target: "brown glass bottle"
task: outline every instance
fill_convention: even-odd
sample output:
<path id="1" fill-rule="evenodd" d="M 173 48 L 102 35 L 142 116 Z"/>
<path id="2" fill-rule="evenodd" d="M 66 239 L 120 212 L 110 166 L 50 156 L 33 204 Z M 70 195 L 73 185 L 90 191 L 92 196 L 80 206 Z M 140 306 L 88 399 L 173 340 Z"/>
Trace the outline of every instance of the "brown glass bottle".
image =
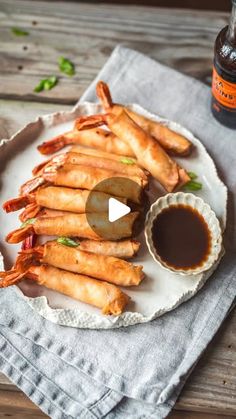
<path id="1" fill-rule="evenodd" d="M 228 127 L 236 129 L 236 0 L 232 0 L 233 6 L 231 15 L 229 25 L 222 29 L 216 38 L 214 54 L 214 61 L 212 85 L 212 113 L 219 122 Z"/>

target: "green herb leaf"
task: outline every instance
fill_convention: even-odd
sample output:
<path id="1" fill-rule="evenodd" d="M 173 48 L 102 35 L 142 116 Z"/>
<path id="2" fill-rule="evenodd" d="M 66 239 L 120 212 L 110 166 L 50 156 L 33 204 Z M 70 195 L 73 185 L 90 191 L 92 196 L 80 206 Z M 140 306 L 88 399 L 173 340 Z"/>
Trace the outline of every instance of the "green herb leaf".
<path id="1" fill-rule="evenodd" d="M 193 172 L 188 172 L 188 174 L 191 180 L 184 185 L 184 190 L 189 191 L 197 191 L 202 189 L 202 183 L 196 181 L 195 179 L 199 178 L 198 177 L 198 175 Z"/>
<path id="2" fill-rule="evenodd" d="M 61 56 L 58 61 L 60 71 L 63 73 L 67 74 L 69 76 L 73 76 L 75 73 L 75 67 L 73 63 L 68 59 L 62 56 Z"/>
<path id="3" fill-rule="evenodd" d="M 36 220 L 36 218 L 31 218 L 27 220 L 23 223 L 22 222 L 21 228 L 22 228 L 30 224 L 34 224 L 34 223 Z"/>
<path id="4" fill-rule="evenodd" d="M 187 182 L 184 187 L 185 190 L 195 191 L 203 189 L 202 188 L 202 183 L 191 180 L 192 181 Z"/>
<path id="5" fill-rule="evenodd" d="M 121 162 L 128 165 L 132 165 L 136 163 L 135 162 L 134 160 L 130 158 L 124 157 L 125 158 L 121 158 L 120 161 Z"/>
<path id="6" fill-rule="evenodd" d="M 76 247 L 80 245 L 75 241 L 67 237 L 59 237 L 57 240 L 57 242 L 66 246 L 72 247 Z"/>
<path id="7" fill-rule="evenodd" d="M 17 36 L 28 36 L 29 34 L 29 32 L 17 27 L 12 27 L 14 28 L 11 28 L 12 33 Z"/>
<path id="8" fill-rule="evenodd" d="M 45 80 L 41 80 L 38 84 L 34 89 L 34 92 L 38 92 L 36 93 L 43 91 L 44 89 L 44 84 Z"/>
<path id="9" fill-rule="evenodd" d="M 47 79 L 42 79 L 35 88 L 34 91 L 38 93 L 44 90 L 51 90 L 58 82 L 58 78 L 56 76 L 52 76 Z"/>
<path id="10" fill-rule="evenodd" d="M 188 174 L 191 180 L 193 180 L 197 178 L 198 177 L 197 174 L 196 174 L 193 172 L 188 172 Z"/>

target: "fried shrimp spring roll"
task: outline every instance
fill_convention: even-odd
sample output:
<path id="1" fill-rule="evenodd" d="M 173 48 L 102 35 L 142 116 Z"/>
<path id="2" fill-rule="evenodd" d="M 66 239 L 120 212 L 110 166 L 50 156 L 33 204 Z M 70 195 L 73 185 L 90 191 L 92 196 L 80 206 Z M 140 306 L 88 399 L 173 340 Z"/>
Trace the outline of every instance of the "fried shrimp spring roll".
<path id="1" fill-rule="evenodd" d="M 131 258 L 136 255 L 140 247 L 140 243 L 135 240 L 123 240 L 115 242 L 111 241 L 103 241 L 87 240 L 85 239 L 79 242 L 79 248 L 80 250 L 108 256 L 113 256 L 118 258 L 127 259 Z"/>
<path id="2" fill-rule="evenodd" d="M 112 153 L 100 150 L 85 147 L 78 145 L 74 145 L 70 148 L 70 152 L 73 152 L 80 153 L 92 156 L 104 158 L 121 162 L 127 159 L 129 162 L 131 161 L 137 165 L 137 161 L 134 155 L 134 153 L 132 157 L 125 155 L 119 155 Z M 83 132 L 85 131 L 80 131 Z"/>
<path id="3" fill-rule="evenodd" d="M 80 189 L 95 190 L 119 197 L 123 197 L 139 204 L 142 196 L 142 189 L 146 187 L 148 180 L 137 176 L 129 176 L 129 175 L 99 168 L 67 163 L 63 164 L 56 162 L 53 158 L 51 162 L 47 162 L 45 166 L 41 168 L 38 175 L 23 184 L 20 189 L 20 195 L 27 195 L 38 188 L 47 184 L 52 184 L 56 186 L 66 186 L 72 188 Z M 132 182 L 125 182 L 119 178 L 129 179 Z M 124 183 L 126 184 L 124 188 Z"/>
<path id="4" fill-rule="evenodd" d="M 39 284 L 69 296 L 73 298 L 101 309 L 103 314 L 109 314 L 118 315 L 122 313 L 130 298 L 116 286 L 112 284 L 94 279 L 84 275 L 76 274 L 63 270 L 48 266 L 40 267 L 38 282 Z"/>
<path id="5" fill-rule="evenodd" d="M 131 159 L 124 158 L 119 161 L 112 159 L 96 156 L 88 155 L 83 153 L 75 152 L 69 152 L 66 159 L 66 163 L 93 167 L 108 170 L 128 176 L 136 176 L 147 180 L 147 176 L 143 170 Z"/>
<path id="6" fill-rule="evenodd" d="M 70 247 L 59 243 L 55 241 L 51 241 L 44 244 L 44 245 L 26 252 L 25 257 L 32 258 L 32 265 L 37 260 L 44 264 L 51 265 L 58 268 L 67 270 L 72 272 L 86 275 L 118 285 L 123 286 L 131 286 L 138 285 L 144 277 L 142 266 L 137 266 L 124 260 L 113 257 L 82 251 L 81 251 L 79 247 Z"/>
<path id="7" fill-rule="evenodd" d="M 119 139 L 112 133 L 106 130 L 99 128 L 97 128 L 92 130 L 80 132 L 74 130 L 67 132 L 41 144 L 38 148 L 41 154 L 48 155 L 60 150 L 64 147 L 71 144 L 78 144 L 84 146 L 90 147 L 108 152 L 114 153 L 120 155 L 132 156 L 133 153 L 130 147 Z"/>
<path id="8" fill-rule="evenodd" d="M 138 176 L 146 180 L 147 178 L 147 173 L 137 165 L 137 160 L 133 158 L 132 159 L 126 156 L 120 157 L 110 153 L 102 152 L 97 152 L 94 150 L 88 151 L 87 152 L 85 148 L 76 146 L 75 151 L 70 150 L 69 152 L 62 154 L 58 155 L 47 161 L 41 163 L 35 167 L 32 171 L 33 175 L 37 176 L 47 171 L 55 170 L 60 167 L 64 164 L 73 164 L 83 166 L 87 166 L 109 170 L 113 172 L 120 173 L 129 176 Z"/>
<path id="9" fill-rule="evenodd" d="M 128 176 L 123 174 L 110 171 L 103 169 L 86 166 L 82 166 L 70 164 L 65 164 L 64 166 L 59 168 L 53 172 L 47 172 L 43 174 L 45 180 L 55 185 L 61 186 L 65 186 L 73 188 L 78 188 L 103 192 L 114 196 L 126 198 L 136 203 L 140 203 L 143 189 L 147 184 L 146 180 L 136 176 Z M 128 179 L 134 182 L 128 182 L 120 181 L 120 178 Z"/>
<path id="10" fill-rule="evenodd" d="M 137 158 L 139 164 L 151 173 L 154 178 L 158 180 L 165 189 L 169 192 L 173 191 L 176 187 L 185 183 L 190 180 L 190 179 L 186 172 L 181 168 L 170 158 L 154 138 L 147 133 L 132 120 L 124 110 L 120 114 L 116 115 L 111 114 L 99 115 L 78 118 L 76 122 L 77 129 L 85 129 L 106 123 L 115 134 L 125 141 L 130 144 Z"/>
<path id="11" fill-rule="evenodd" d="M 94 212 L 107 212 L 108 201 L 111 196 L 103 192 L 91 191 L 80 189 L 75 189 L 63 187 L 48 186 L 48 187 L 38 189 L 32 194 L 31 194 L 6 201 L 3 205 L 3 209 L 7 212 L 10 212 L 18 210 L 29 204 L 35 204 L 39 207 L 45 207 L 51 209 L 77 213 Z M 127 203 L 127 198 L 119 198 L 119 201 L 125 204 Z M 89 204 L 86 209 L 86 204 L 88 201 L 89 197 Z M 30 207 L 30 211 L 32 211 L 36 208 Z"/>
<path id="12" fill-rule="evenodd" d="M 23 270 L 17 271 L 17 268 L 7 272 L 0 272 L 0 288 L 14 285 L 24 278 L 30 279 L 41 285 L 71 297 L 82 302 L 89 304 L 101 309 L 103 314 L 109 314 L 118 315 L 122 313 L 130 298 L 116 286 L 112 284 L 91 278 L 87 276 L 73 273 L 50 266 L 45 265 L 28 267 L 25 271 Z"/>
<path id="13" fill-rule="evenodd" d="M 191 142 L 187 138 L 180 134 L 172 130 L 166 126 L 162 123 L 154 121 L 135 112 L 126 107 L 119 104 L 114 104 L 112 101 L 111 95 L 107 84 L 102 81 L 97 83 L 97 95 L 101 101 L 103 107 L 106 112 L 111 112 L 114 114 L 118 114 L 124 109 L 128 114 L 136 123 L 157 140 L 166 151 L 171 153 L 171 154 L 184 156 L 189 154 L 191 150 L 192 146 Z"/>
<path id="14" fill-rule="evenodd" d="M 33 220 L 33 224 L 29 224 L 17 230 L 15 230 L 7 235 L 6 240 L 9 243 L 19 243 L 32 234 L 54 236 L 77 237 L 99 240 L 118 240 L 124 238 L 128 238 L 132 236 L 133 229 L 133 225 L 139 214 L 138 212 L 132 212 L 113 223 L 109 223 L 107 220 L 107 213 L 95 213 L 90 215 L 94 229 L 89 225 L 86 214 L 69 214 L 52 217 L 40 217 Z"/>

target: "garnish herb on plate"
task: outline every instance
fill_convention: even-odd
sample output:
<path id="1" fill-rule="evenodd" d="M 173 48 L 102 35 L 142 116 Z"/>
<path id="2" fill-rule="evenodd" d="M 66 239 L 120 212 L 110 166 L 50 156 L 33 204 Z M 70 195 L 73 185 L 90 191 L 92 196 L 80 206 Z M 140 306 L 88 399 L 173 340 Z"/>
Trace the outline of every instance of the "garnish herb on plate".
<path id="1" fill-rule="evenodd" d="M 35 88 L 34 91 L 34 92 L 38 93 L 44 90 L 51 90 L 58 82 L 58 78 L 56 76 L 52 76 L 46 79 L 42 79 Z"/>
<path id="2" fill-rule="evenodd" d="M 59 237 L 57 240 L 58 243 L 61 244 L 66 245 L 64 246 L 74 247 L 78 247 L 79 245 L 79 243 L 67 237 Z"/>
<path id="3" fill-rule="evenodd" d="M 36 220 L 36 218 L 31 218 L 27 220 L 23 223 L 22 222 L 21 228 L 22 228 L 30 224 L 34 224 L 34 223 Z"/>
<path id="4" fill-rule="evenodd" d="M 58 61 L 60 71 L 63 73 L 67 74 L 69 76 L 73 76 L 75 73 L 75 67 L 73 63 L 68 59 L 62 56 L 61 56 Z"/>
<path id="5" fill-rule="evenodd" d="M 16 27 L 12 27 L 11 30 L 12 33 L 17 36 L 28 36 L 29 34 L 29 32 L 20 28 Z"/>
<path id="6" fill-rule="evenodd" d="M 202 183 L 199 182 L 194 179 L 197 179 L 198 177 L 198 175 L 193 172 L 188 172 L 188 174 L 191 180 L 184 185 L 184 190 L 189 191 L 197 191 L 202 189 Z"/>
<path id="7" fill-rule="evenodd" d="M 121 162 L 128 165 L 132 165 L 136 163 L 135 162 L 133 159 L 124 157 L 125 158 L 121 158 L 120 161 Z"/>
<path id="8" fill-rule="evenodd" d="M 191 180 L 193 180 L 197 178 L 198 177 L 197 174 L 196 174 L 193 172 L 188 172 L 188 174 Z"/>

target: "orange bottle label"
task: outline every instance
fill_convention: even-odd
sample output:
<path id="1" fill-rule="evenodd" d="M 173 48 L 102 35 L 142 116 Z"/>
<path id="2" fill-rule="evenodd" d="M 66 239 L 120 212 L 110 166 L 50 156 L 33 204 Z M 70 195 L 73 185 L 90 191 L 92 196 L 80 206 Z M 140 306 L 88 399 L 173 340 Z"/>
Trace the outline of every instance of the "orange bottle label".
<path id="1" fill-rule="evenodd" d="M 217 72 L 214 66 L 213 68 L 212 89 L 212 93 L 215 98 L 218 102 L 224 106 L 229 108 L 236 109 L 236 83 L 231 83 L 227 81 L 224 80 Z"/>

